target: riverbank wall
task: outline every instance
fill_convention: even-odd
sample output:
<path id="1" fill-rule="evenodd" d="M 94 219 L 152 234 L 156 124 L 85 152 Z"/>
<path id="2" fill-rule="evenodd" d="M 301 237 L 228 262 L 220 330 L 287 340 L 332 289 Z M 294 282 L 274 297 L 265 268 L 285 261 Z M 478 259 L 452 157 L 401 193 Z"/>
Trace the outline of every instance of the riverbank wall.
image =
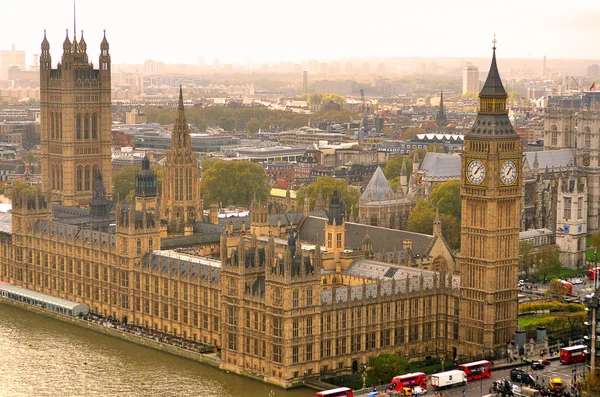
<path id="1" fill-rule="evenodd" d="M 220 368 L 221 360 L 213 355 L 202 354 L 161 342 L 145 337 L 136 335 L 117 329 L 103 326 L 103 325 L 94 323 L 74 317 L 65 315 L 27 304 L 0 297 L 0 303 L 12 306 L 64 322 L 117 338 L 121 339 L 160 351 L 175 355 Z"/>

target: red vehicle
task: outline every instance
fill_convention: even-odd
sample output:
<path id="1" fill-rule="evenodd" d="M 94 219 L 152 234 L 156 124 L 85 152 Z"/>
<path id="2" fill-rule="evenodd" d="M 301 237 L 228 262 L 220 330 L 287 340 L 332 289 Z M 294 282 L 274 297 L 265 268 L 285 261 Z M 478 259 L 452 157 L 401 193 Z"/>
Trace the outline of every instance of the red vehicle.
<path id="1" fill-rule="evenodd" d="M 573 288 L 572 283 L 568 282 L 564 280 L 559 279 L 558 281 L 562 283 L 566 288 L 567 290 L 566 295 L 573 295 Z"/>
<path id="2" fill-rule="evenodd" d="M 411 373 L 394 377 L 391 382 L 391 387 L 393 390 L 400 391 L 405 387 L 411 387 L 418 386 L 424 389 L 427 389 L 426 383 L 428 379 L 427 378 L 426 374 L 422 372 L 416 373 Z"/>
<path id="3" fill-rule="evenodd" d="M 588 276 L 590 280 L 594 280 L 598 277 L 600 277 L 600 267 L 596 267 L 594 268 L 590 268 L 588 271 Z"/>
<path id="4" fill-rule="evenodd" d="M 352 389 L 347 387 L 339 387 L 341 388 L 329 389 L 331 390 L 321 391 L 316 393 L 316 397 L 354 397 L 354 394 Z"/>
<path id="5" fill-rule="evenodd" d="M 560 349 L 560 360 L 561 364 L 570 364 L 575 363 L 584 362 L 586 358 L 585 353 L 586 345 L 574 345 L 576 346 L 565 347 Z"/>
<path id="6" fill-rule="evenodd" d="M 459 365 L 458 369 L 462 371 L 466 374 L 468 381 L 477 380 L 491 377 L 491 373 L 492 367 L 491 362 L 486 360 L 480 360 L 482 361 L 473 362 Z"/>

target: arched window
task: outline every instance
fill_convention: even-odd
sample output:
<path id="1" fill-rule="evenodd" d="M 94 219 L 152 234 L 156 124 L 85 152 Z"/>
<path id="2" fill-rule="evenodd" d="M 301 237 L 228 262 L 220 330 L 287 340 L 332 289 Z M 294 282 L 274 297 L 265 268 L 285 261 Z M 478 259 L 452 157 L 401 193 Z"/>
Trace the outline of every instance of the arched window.
<path id="1" fill-rule="evenodd" d="M 309 306 L 313 304 L 313 299 L 312 288 L 307 288 L 306 293 L 306 305 Z"/>
<path id="2" fill-rule="evenodd" d="M 98 139 L 98 128 L 97 117 L 96 113 L 93 113 L 92 116 L 92 139 Z"/>
<path id="3" fill-rule="evenodd" d="M 58 135 L 59 139 L 62 139 L 62 112 L 59 112 L 58 115 Z"/>
<path id="4" fill-rule="evenodd" d="M 86 165 L 85 168 L 85 172 L 84 189 L 85 191 L 89 191 L 90 189 L 91 173 L 91 169 L 90 165 Z"/>
<path id="5" fill-rule="evenodd" d="M 80 164 L 78 167 L 77 165 L 77 174 L 76 183 L 77 191 L 82 191 L 83 177 L 83 168 Z"/>
<path id="6" fill-rule="evenodd" d="M 82 122 L 81 118 L 82 118 L 81 114 L 77 114 L 76 119 L 76 138 L 77 140 L 81 140 L 82 138 Z"/>
<path id="7" fill-rule="evenodd" d="M 86 113 L 84 119 L 84 139 L 89 139 L 90 137 L 90 118 L 89 114 Z"/>
<path id="8" fill-rule="evenodd" d="M 61 163 L 59 166 L 59 189 L 61 190 L 65 189 L 63 187 L 63 166 Z"/>
<path id="9" fill-rule="evenodd" d="M 141 254 L 142 250 L 142 246 L 141 239 L 138 238 L 137 241 L 137 254 Z"/>
<path id="10" fill-rule="evenodd" d="M 558 134 L 556 125 L 552 125 L 551 128 L 551 144 L 552 146 L 556 146 L 558 143 Z"/>
<path id="11" fill-rule="evenodd" d="M 51 166 L 51 188 L 52 190 L 56 190 L 56 181 L 57 183 L 56 176 L 56 167 L 53 163 Z"/>
<path id="12" fill-rule="evenodd" d="M 294 308 L 297 308 L 299 305 L 299 293 L 297 289 L 295 289 L 294 291 L 293 289 L 292 303 Z"/>

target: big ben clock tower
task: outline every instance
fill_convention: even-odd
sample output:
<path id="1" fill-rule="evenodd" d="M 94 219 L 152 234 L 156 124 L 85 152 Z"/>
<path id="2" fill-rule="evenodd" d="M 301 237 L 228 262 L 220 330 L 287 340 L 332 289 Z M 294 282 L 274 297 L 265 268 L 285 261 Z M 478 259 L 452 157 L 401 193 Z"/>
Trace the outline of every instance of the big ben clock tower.
<path id="1" fill-rule="evenodd" d="M 461 166 L 461 187 L 462 209 L 460 266 L 461 276 L 460 331 L 461 355 L 471 357 L 490 356 L 498 348 L 512 340 L 517 326 L 517 296 L 521 190 L 522 186 L 521 169 L 521 143 L 508 118 L 507 105 L 507 94 L 501 82 L 496 63 L 496 41 L 494 37 L 493 56 L 488 76 L 480 94 L 480 103 L 477 117 L 470 131 L 466 134 Z"/>

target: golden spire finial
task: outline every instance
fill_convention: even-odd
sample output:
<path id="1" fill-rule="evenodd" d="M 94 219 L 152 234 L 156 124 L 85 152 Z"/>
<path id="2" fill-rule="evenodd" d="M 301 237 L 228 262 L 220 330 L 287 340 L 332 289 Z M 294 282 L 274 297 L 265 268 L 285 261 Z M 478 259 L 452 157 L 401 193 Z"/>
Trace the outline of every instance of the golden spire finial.
<path id="1" fill-rule="evenodd" d="M 492 41 L 493 45 L 493 49 L 495 50 L 496 48 L 496 44 L 497 42 L 496 37 L 496 33 L 494 33 L 494 36 Z"/>

